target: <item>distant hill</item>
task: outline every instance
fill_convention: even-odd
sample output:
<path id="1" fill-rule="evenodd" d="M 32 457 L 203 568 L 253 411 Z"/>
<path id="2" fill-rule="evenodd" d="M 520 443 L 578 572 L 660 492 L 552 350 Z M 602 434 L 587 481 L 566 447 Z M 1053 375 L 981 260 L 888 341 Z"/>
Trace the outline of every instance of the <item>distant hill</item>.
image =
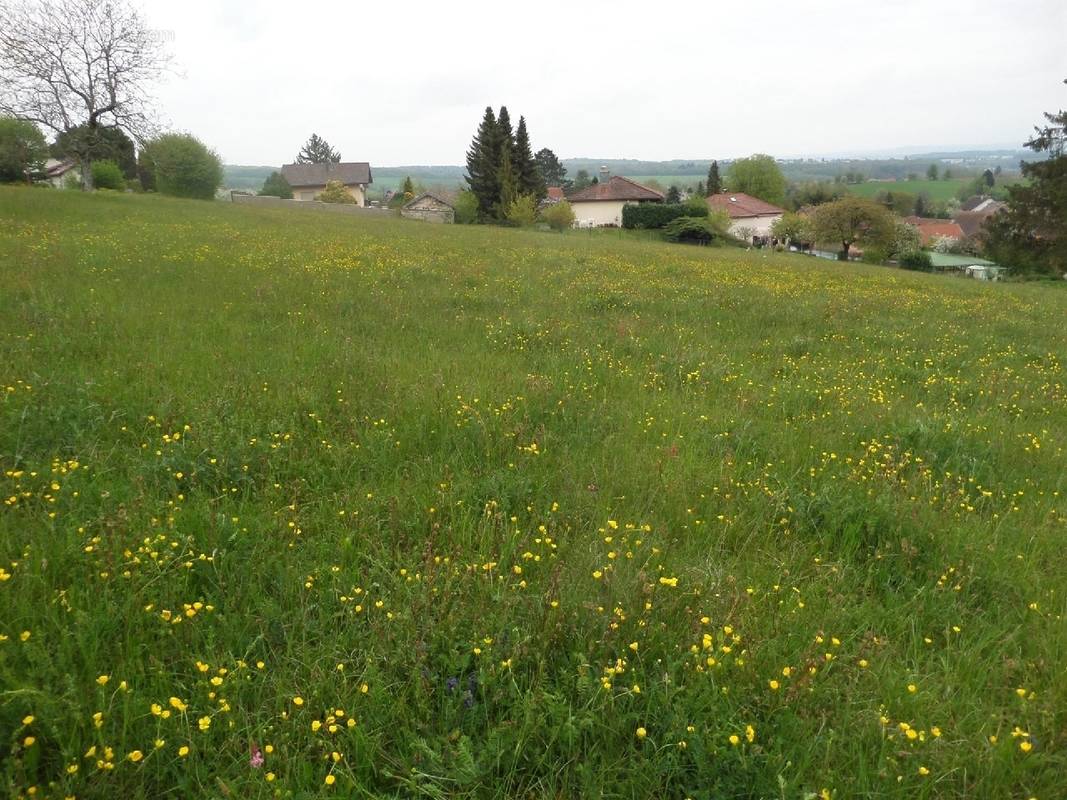
<path id="1" fill-rule="evenodd" d="M 780 166 L 790 181 L 833 180 L 836 176 L 854 173 L 880 180 L 903 180 L 913 174 L 922 174 L 931 163 L 954 170 L 959 177 L 981 173 L 985 169 L 998 167 L 1010 174 L 1017 171 L 1019 160 L 1036 158 L 1032 152 L 1019 149 L 952 150 L 873 158 L 808 158 L 780 159 Z M 598 175 L 601 167 L 606 167 L 611 174 L 656 181 L 666 186 L 676 182 L 680 187 L 693 186 L 707 175 L 711 159 L 678 159 L 659 161 L 584 157 L 561 159 L 571 179 L 583 168 L 592 176 Z M 396 189 L 408 175 L 424 188 L 455 188 L 464 185 L 465 166 L 456 165 L 416 165 L 381 167 L 372 164 L 374 182 L 370 197 L 377 197 L 387 189 Z M 224 186 L 230 189 L 257 190 L 268 175 L 280 167 L 225 165 L 224 170 Z M 720 168 L 725 172 L 732 160 L 719 158 Z"/>

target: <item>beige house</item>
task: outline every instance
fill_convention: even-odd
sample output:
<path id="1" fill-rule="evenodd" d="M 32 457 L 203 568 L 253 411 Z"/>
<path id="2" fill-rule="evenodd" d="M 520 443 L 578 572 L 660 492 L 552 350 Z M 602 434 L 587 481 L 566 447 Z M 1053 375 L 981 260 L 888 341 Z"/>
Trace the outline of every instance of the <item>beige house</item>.
<path id="1" fill-rule="evenodd" d="M 401 208 L 401 217 L 437 223 L 454 223 L 455 214 L 453 205 L 446 198 L 428 192 L 422 194 L 410 201 Z"/>
<path id="2" fill-rule="evenodd" d="M 785 210 L 755 197 L 742 193 L 732 193 L 724 192 L 706 197 L 711 211 L 725 211 L 731 219 L 730 234 L 750 241 L 754 237 L 769 237 L 771 233 L 771 226 L 784 215 Z"/>
<path id="3" fill-rule="evenodd" d="M 655 202 L 662 203 L 665 199 L 663 194 L 621 176 L 613 176 L 603 182 L 594 184 L 567 197 L 575 216 L 575 226 L 580 227 L 589 227 L 622 226 L 622 208 L 628 203 Z"/>
<path id="4" fill-rule="evenodd" d="M 309 164 L 284 164 L 280 172 L 292 188 L 294 200 L 303 201 L 314 200 L 317 195 L 324 190 L 328 181 L 339 181 L 345 186 L 361 208 L 366 206 L 366 188 L 372 181 L 371 169 L 367 162 L 345 162 L 343 163 Z"/>

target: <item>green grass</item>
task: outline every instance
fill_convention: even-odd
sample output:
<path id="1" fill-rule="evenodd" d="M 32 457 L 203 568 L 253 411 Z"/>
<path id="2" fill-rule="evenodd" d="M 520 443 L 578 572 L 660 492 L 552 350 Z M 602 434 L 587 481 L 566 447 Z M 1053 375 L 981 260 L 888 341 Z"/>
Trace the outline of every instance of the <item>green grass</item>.
<path id="1" fill-rule="evenodd" d="M 1067 291 L 1030 285 L 997 285 L 796 257 L 595 237 L 355 218 L 140 196 L 0 189 L 0 794 L 14 797 L 691 798 L 941 798 L 1063 797 L 1067 688 L 1064 678 L 1067 493 Z"/>
<path id="2" fill-rule="evenodd" d="M 932 181 L 924 180 L 901 180 L 888 182 L 876 181 L 850 185 L 846 186 L 849 192 L 861 196 L 871 198 L 882 192 L 886 191 L 907 193 L 917 195 L 921 193 L 927 193 L 932 201 L 946 201 L 955 198 L 961 188 L 969 179 L 956 179 Z"/>

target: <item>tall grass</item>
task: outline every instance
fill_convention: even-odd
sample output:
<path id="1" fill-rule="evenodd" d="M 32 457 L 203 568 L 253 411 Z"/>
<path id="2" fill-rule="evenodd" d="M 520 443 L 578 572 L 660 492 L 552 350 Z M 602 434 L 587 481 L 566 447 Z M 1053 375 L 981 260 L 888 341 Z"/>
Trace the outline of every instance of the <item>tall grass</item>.
<path id="1" fill-rule="evenodd" d="M 5 189 L 0 191 L 0 781 L 12 797 L 780 797 L 1063 797 L 1065 719 L 1064 538 L 1067 532 L 1066 292 L 1025 285 L 995 285 L 792 257 L 592 237 L 348 218 L 162 199 Z"/>

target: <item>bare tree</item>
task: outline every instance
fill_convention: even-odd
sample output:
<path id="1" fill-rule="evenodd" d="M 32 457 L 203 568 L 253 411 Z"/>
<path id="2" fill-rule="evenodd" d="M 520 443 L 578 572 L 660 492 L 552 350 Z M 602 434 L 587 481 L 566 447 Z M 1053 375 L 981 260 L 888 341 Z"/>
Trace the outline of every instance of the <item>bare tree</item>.
<path id="1" fill-rule="evenodd" d="M 91 164 L 100 128 L 119 127 L 140 143 L 155 131 L 149 86 L 160 77 L 170 58 L 160 45 L 159 38 L 136 11 L 121 0 L 0 0 L 0 112 L 33 122 L 56 133 L 66 133 L 71 140 L 71 150 L 80 162 L 83 188 L 92 189 Z"/>

